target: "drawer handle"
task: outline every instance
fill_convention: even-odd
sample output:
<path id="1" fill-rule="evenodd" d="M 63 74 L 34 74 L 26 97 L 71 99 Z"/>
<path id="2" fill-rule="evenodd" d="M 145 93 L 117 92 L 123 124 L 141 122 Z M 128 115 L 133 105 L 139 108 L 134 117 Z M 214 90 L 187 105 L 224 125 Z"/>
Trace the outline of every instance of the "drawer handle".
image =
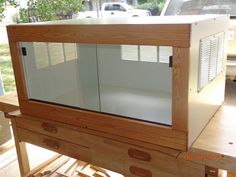
<path id="1" fill-rule="evenodd" d="M 152 173 L 150 171 L 140 168 L 134 166 L 130 166 L 129 170 L 130 170 L 131 173 L 139 177 L 152 177 Z"/>
<path id="2" fill-rule="evenodd" d="M 57 133 L 57 129 L 54 125 L 47 123 L 42 123 L 41 126 L 45 132 L 46 131 L 51 133 L 55 133 L 53 134 Z"/>
<path id="3" fill-rule="evenodd" d="M 47 146 L 52 148 L 55 149 L 59 149 L 59 144 L 56 142 L 49 139 L 44 139 L 43 141 Z"/>
<path id="4" fill-rule="evenodd" d="M 131 158 L 140 159 L 138 160 L 149 161 L 147 162 L 151 161 L 151 157 L 150 154 L 147 153 L 139 150 L 133 149 L 132 148 L 128 150 L 128 153 Z"/>

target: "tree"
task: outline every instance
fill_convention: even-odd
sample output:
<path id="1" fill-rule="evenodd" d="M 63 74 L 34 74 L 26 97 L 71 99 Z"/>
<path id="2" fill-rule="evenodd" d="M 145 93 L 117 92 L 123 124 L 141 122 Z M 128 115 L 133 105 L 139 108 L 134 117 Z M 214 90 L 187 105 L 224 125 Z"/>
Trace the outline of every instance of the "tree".
<path id="1" fill-rule="evenodd" d="M 150 10 L 150 11 L 153 16 L 160 15 L 161 12 L 163 8 L 166 1 L 167 0 L 147 0 L 146 2 L 143 0 L 141 1 L 145 3 L 143 3 L 137 6 L 137 8 L 142 9 Z M 140 1 L 142 0 L 138 0 Z"/>
<path id="2" fill-rule="evenodd" d="M 18 22 L 23 23 L 38 21 L 49 21 L 54 20 L 71 18 L 72 14 L 80 11 L 83 10 L 82 0 L 29 0 L 26 8 L 20 8 Z"/>
<path id="3" fill-rule="evenodd" d="M 16 0 L 0 0 L 0 20 L 1 22 L 4 17 L 4 12 L 6 4 L 9 3 L 9 4 L 14 6 L 17 7 L 18 6 L 18 2 L 17 4 Z"/>

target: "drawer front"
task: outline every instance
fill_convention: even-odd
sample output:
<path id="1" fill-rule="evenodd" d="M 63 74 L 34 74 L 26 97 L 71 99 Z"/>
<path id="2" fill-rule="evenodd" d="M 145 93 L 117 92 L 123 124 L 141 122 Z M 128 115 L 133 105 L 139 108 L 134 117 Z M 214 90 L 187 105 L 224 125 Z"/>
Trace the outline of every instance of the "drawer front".
<path id="1" fill-rule="evenodd" d="M 48 136 L 37 133 L 27 130 L 21 128 L 17 128 L 18 136 L 21 142 L 22 141 L 27 142 L 50 150 L 66 155 L 85 161 L 91 161 L 91 149 L 88 147 L 71 143 L 57 139 L 53 137 Z"/>
<path id="2" fill-rule="evenodd" d="M 86 161 L 91 163 L 123 174 L 132 177 L 132 176 L 137 177 L 173 177 L 182 176 L 184 170 L 179 167 L 181 166 L 176 158 L 157 151 L 138 147 L 127 143 L 123 143 L 115 140 L 81 132 L 77 129 L 68 127 L 60 126 L 57 124 L 26 119 L 27 118 L 19 118 L 21 119 L 16 119 L 18 130 L 20 134 L 20 139 L 24 141 L 44 147 L 82 160 L 87 159 Z M 86 157 L 78 158 L 77 153 L 80 155 L 84 155 Z M 81 151 L 75 150 L 78 145 L 82 151 Z M 28 138 L 27 132 L 31 132 Z M 195 173 L 199 175 L 199 170 Z M 76 154 L 71 154 L 72 151 Z M 202 177 L 197 175 L 196 175 L 196 177 Z M 63 146 L 69 146 L 67 147 L 61 147 Z"/>
<path id="3" fill-rule="evenodd" d="M 116 154 L 124 159 L 122 160 L 143 164 L 150 165 L 154 163 L 158 163 L 159 165 L 159 160 L 156 159 L 161 159 L 167 156 L 171 160 L 176 159 L 163 153 L 156 151 L 150 150 L 143 148 L 139 148 L 135 146 L 126 143 L 122 143 L 111 139 L 98 136 L 82 132 L 77 129 L 72 127 L 73 126 L 67 127 L 63 127 L 57 124 L 48 122 L 42 121 L 31 120 L 26 118 L 19 118 L 21 119 L 16 119 L 17 127 L 28 130 L 48 136 L 67 141 L 72 143 L 77 144 L 88 147 L 95 153 L 102 153 L 106 154 L 110 153 L 112 158 Z"/>

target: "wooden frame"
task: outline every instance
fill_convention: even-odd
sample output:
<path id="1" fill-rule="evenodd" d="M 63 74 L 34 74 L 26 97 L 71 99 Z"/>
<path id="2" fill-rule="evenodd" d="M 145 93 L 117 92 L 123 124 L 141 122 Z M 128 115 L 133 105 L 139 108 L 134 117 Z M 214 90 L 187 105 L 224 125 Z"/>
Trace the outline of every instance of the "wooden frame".
<path id="1" fill-rule="evenodd" d="M 7 26 L 8 35 L 14 70 L 21 112 L 24 114 L 61 122 L 78 126 L 82 128 L 110 134 L 128 138 L 166 147 L 185 151 L 188 147 L 188 122 L 189 110 L 188 106 L 189 102 L 189 80 L 190 46 L 190 37 L 192 21 L 185 22 L 184 18 L 181 22 L 167 22 L 167 24 L 151 24 L 102 24 L 95 25 L 55 24 L 14 25 Z M 34 101 L 28 100 L 24 74 L 23 65 L 21 61 L 21 54 L 19 42 L 50 42 L 108 44 L 134 44 L 168 46 L 173 46 L 172 95 L 172 125 L 171 127 L 150 123 L 122 118 L 116 116 L 77 109 Z M 207 19 L 207 17 L 202 17 L 199 19 Z M 109 31 L 109 36 L 105 31 Z"/>

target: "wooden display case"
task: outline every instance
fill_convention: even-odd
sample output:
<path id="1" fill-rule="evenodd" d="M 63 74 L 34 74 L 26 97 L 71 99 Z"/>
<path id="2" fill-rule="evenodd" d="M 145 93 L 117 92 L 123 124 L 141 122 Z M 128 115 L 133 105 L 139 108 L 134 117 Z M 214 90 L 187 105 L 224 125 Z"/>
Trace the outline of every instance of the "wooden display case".
<path id="1" fill-rule="evenodd" d="M 89 130 L 100 136 L 109 136 L 127 140 L 133 144 L 139 141 L 145 147 L 158 147 L 162 146 L 183 151 L 187 150 L 222 103 L 224 99 L 226 34 L 228 27 L 228 16 L 212 16 L 149 17 L 145 18 L 115 19 L 96 19 L 64 21 L 32 24 L 11 25 L 7 27 L 21 113 L 27 117 L 32 116 L 76 126 L 82 129 Z"/>

